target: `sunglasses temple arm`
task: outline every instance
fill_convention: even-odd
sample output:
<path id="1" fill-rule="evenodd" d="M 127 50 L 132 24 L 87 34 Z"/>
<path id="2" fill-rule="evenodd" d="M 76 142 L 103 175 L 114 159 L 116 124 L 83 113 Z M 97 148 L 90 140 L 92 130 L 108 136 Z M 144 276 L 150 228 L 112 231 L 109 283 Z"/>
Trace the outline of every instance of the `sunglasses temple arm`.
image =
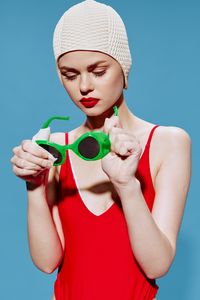
<path id="1" fill-rule="evenodd" d="M 69 115 L 68 117 L 62 116 L 53 116 L 47 120 L 42 126 L 41 129 L 43 129 L 48 128 L 51 122 L 56 119 L 57 120 L 68 120 L 70 119 Z M 114 113 L 115 114 L 113 115 L 118 116 L 118 109 L 116 105 L 113 107 Z"/>
<path id="2" fill-rule="evenodd" d="M 60 116 L 54 116 L 50 118 L 43 124 L 41 129 L 43 129 L 48 128 L 51 122 L 56 119 L 57 120 L 69 120 L 70 118 L 71 117 L 66 117 L 62 116 L 64 117 Z"/>
<path id="3" fill-rule="evenodd" d="M 54 116 L 50 118 L 43 124 L 41 129 L 32 137 L 32 141 L 35 141 L 39 139 L 42 140 L 49 140 L 50 134 L 50 128 L 49 126 L 51 122 L 55 119 L 64 120 L 68 120 L 71 118 L 69 117 L 64 117 Z"/>
<path id="4" fill-rule="evenodd" d="M 114 111 L 114 115 L 117 116 L 118 116 L 118 110 L 117 106 L 114 106 L 113 109 Z"/>

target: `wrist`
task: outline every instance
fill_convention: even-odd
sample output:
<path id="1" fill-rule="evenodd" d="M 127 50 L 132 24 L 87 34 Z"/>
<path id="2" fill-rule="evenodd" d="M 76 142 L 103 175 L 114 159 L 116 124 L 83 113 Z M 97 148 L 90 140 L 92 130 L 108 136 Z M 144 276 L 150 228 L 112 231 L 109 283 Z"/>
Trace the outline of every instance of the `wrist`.
<path id="1" fill-rule="evenodd" d="M 26 187 L 27 191 L 32 191 L 37 189 L 38 188 L 45 186 L 45 183 L 43 182 L 40 183 L 38 182 L 39 183 L 31 182 L 26 181 Z"/>
<path id="2" fill-rule="evenodd" d="M 141 186 L 140 182 L 136 177 L 132 177 L 129 181 L 121 183 L 113 183 L 114 186 L 118 193 L 119 194 L 127 193 L 128 191 L 133 192 L 137 190 L 141 190 Z"/>
<path id="3" fill-rule="evenodd" d="M 36 177 L 35 180 L 31 181 L 26 181 L 26 185 L 27 191 L 32 191 L 37 189 L 38 188 L 45 187 L 48 181 L 48 173 L 43 173 L 45 174 L 42 174 Z"/>

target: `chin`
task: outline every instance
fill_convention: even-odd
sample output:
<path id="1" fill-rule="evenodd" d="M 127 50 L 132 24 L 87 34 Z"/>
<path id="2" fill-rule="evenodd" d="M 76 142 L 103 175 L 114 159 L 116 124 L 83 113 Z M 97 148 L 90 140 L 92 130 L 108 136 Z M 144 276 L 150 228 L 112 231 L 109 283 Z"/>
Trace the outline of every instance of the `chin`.
<path id="1" fill-rule="evenodd" d="M 111 107 L 103 109 L 98 109 L 100 108 L 96 109 L 92 108 L 93 109 L 87 109 L 87 111 L 83 112 L 89 117 L 101 117 L 105 118 L 108 117 L 108 118 L 112 116 L 114 112 L 113 107 L 114 105 L 111 106 Z"/>
<path id="2" fill-rule="evenodd" d="M 87 111 L 82 111 L 84 112 L 86 116 L 91 117 L 97 117 L 103 113 L 104 112 L 99 111 L 101 110 L 95 110 L 94 112 L 94 109 L 87 109 Z"/>

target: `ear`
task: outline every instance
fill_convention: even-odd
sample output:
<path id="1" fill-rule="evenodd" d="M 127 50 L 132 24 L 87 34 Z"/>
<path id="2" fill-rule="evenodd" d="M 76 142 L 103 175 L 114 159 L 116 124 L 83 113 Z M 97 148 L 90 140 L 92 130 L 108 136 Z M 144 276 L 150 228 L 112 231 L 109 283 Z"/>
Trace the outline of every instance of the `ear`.
<path id="1" fill-rule="evenodd" d="M 124 77 L 124 89 L 126 89 L 127 91 L 128 87 L 128 77 L 126 77 L 128 76 Z"/>

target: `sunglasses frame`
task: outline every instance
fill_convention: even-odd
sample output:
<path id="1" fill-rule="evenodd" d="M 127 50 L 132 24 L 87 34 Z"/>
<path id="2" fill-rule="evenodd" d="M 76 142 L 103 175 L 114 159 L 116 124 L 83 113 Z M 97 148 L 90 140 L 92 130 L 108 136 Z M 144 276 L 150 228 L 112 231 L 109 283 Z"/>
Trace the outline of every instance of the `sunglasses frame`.
<path id="1" fill-rule="evenodd" d="M 48 151 L 45 147 L 45 146 L 49 146 L 55 148 L 61 155 L 61 161 L 57 163 L 56 164 L 56 160 L 53 165 L 56 166 L 60 165 L 64 163 L 66 158 L 66 150 L 71 150 L 81 158 L 87 161 L 92 161 L 100 159 L 107 155 L 110 151 L 111 145 L 110 140 L 108 135 L 101 131 L 89 131 L 80 136 L 74 143 L 66 145 L 62 145 L 48 141 L 49 140 L 36 140 L 35 142 L 40 146 L 44 145 L 44 150 Z M 80 143 L 85 139 L 89 137 L 90 137 L 94 138 L 98 143 L 99 147 L 99 152 L 95 157 L 91 158 L 86 157 L 81 154 L 78 148 Z M 43 129 L 49 127 L 49 125 L 52 121 L 53 120 L 57 119 L 64 120 L 69 120 L 69 117 L 63 117 L 55 116 L 50 118 L 44 123 L 42 127 Z M 115 117 L 116 116 L 118 116 L 118 109 L 116 105 L 113 108 Z"/>
<path id="2" fill-rule="evenodd" d="M 92 161 L 101 159 L 105 156 L 110 152 L 111 144 L 109 138 L 109 136 L 103 132 L 99 131 L 91 131 L 85 133 L 78 138 L 74 143 L 66 145 L 62 145 L 45 140 L 36 140 L 36 142 L 39 146 L 46 145 L 55 148 L 61 155 L 61 161 L 58 163 L 54 162 L 53 166 L 57 166 L 63 164 L 66 158 L 66 150 L 71 150 L 81 158 L 87 161 Z M 99 151 L 98 155 L 92 158 L 88 158 L 82 155 L 78 149 L 80 142 L 89 137 L 91 137 L 95 139 L 98 143 L 100 148 Z"/>

